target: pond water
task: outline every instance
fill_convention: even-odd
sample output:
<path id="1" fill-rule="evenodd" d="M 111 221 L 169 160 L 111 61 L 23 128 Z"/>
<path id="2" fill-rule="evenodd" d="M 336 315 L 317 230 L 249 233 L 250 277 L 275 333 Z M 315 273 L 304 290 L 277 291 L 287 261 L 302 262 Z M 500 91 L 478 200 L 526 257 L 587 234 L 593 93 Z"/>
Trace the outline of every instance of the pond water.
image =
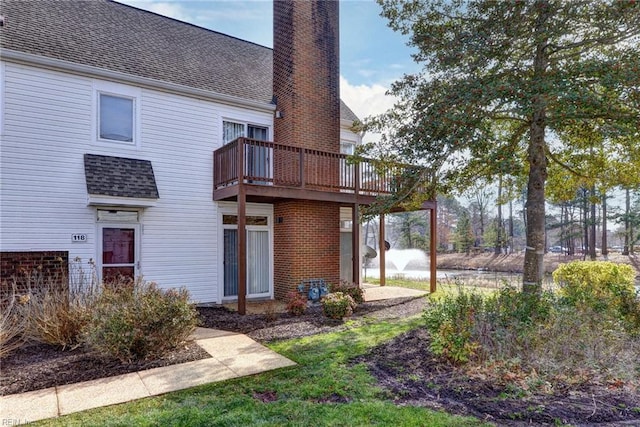
<path id="1" fill-rule="evenodd" d="M 458 279 L 462 280 L 467 279 L 491 279 L 500 280 L 504 279 L 509 281 L 521 279 L 522 275 L 518 273 L 495 272 L 476 270 L 446 270 L 438 269 L 436 277 L 439 279 L 448 279 L 453 280 Z M 430 271 L 414 269 L 406 270 L 399 270 L 391 268 L 386 268 L 386 278 L 402 278 L 420 280 L 430 280 Z M 379 278 L 379 267 L 363 269 L 362 278 Z"/>

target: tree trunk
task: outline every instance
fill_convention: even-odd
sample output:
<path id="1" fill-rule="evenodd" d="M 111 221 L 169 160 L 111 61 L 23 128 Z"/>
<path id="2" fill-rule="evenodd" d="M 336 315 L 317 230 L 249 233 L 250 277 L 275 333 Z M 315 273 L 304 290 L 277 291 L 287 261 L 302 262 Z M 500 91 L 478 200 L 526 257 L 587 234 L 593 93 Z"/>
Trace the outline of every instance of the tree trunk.
<path id="1" fill-rule="evenodd" d="M 545 199 L 546 161 L 544 143 L 544 126 L 545 112 L 544 107 L 535 113 L 535 118 L 531 126 L 531 132 L 529 152 L 529 164 L 530 168 L 527 191 L 526 213 L 527 211 L 526 246 L 523 274 L 523 291 L 527 293 L 540 293 L 541 289 L 544 269 L 545 215 Z"/>
<path id="2" fill-rule="evenodd" d="M 630 251 L 629 248 L 631 241 L 631 236 L 630 213 L 630 191 L 627 187 L 625 190 L 625 210 L 624 221 L 625 227 L 624 242 L 624 246 L 622 254 L 625 255 L 629 255 Z"/>
<path id="3" fill-rule="evenodd" d="M 528 152 L 529 174 L 527 188 L 527 200 L 525 208 L 527 217 L 525 257 L 523 272 L 523 293 L 536 294 L 541 293 L 544 270 L 545 235 L 545 184 L 547 176 L 547 162 L 545 150 L 546 104 L 543 93 L 538 93 L 532 99 L 533 112 L 530 127 L 530 138 Z M 539 15 L 536 20 L 534 31 L 534 38 L 537 42 L 533 76 L 533 81 L 542 81 L 548 65 L 547 39 L 545 35 L 547 22 L 549 18 L 550 9 L 545 2 L 538 2 Z"/>
<path id="4" fill-rule="evenodd" d="M 596 227 L 597 223 L 596 214 L 596 206 L 595 202 L 596 192 L 595 185 L 593 185 L 590 190 L 592 201 L 591 199 L 589 228 L 590 230 L 589 241 L 590 239 L 589 254 L 590 260 L 595 261 L 597 256 L 596 251 Z"/>
<path id="5" fill-rule="evenodd" d="M 514 252 L 514 231 L 513 210 L 513 202 L 510 198 L 509 203 L 509 254 L 515 253 Z"/>
<path id="6" fill-rule="evenodd" d="M 602 240 L 601 245 L 602 255 L 606 261 L 608 258 L 608 250 L 607 227 L 607 197 L 605 192 L 603 190 L 602 197 Z"/>
<path id="7" fill-rule="evenodd" d="M 502 177 L 500 174 L 499 178 L 498 183 L 497 210 L 498 209 L 497 215 L 498 213 L 496 228 L 497 232 L 497 236 L 494 254 L 499 256 L 502 252 L 503 239 L 502 224 Z"/>
<path id="8" fill-rule="evenodd" d="M 586 260 L 586 257 L 589 251 L 590 244 L 589 233 L 588 197 L 588 190 L 585 188 L 583 188 L 583 201 L 582 199 L 583 204 L 582 208 L 583 214 L 582 213 L 583 221 L 583 232 L 584 240 L 583 244 L 582 249 L 583 260 Z"/>

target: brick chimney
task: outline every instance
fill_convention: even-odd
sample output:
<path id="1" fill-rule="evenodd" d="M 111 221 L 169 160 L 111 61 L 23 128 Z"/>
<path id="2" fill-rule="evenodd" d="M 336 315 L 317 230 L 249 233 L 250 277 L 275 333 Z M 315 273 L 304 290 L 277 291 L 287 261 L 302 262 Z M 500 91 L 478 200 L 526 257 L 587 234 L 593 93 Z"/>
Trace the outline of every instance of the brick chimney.
<path id="1" fill-rule="evenodd" d="M 274 141 L 278 143 L 314 150 L 339 153 L 340 149 L 339 47 L 339 1 L 274 0 L 274 14 L 273 91 L 281 118 L 274 118 Z M 338 283 L 340 275 L 340 209 L 337 203 L 303 200 L 287 200 L 274 203 L 274 277 L 276 298 L 282 298 L 302 280 L 321 277 L 330 283 Z M 327 163 L 320 162 L 314 163 L 306 161 L 305 166 L 308 174 L 319 174 L 329 181 L 337 181 L 339 174 L 338 170 L 330 170 Z M 274 158 L 277 170 L 279 166 L 297 167 L 287 159 Z"/>
<path id="2" fill-rule="evenodd" d="M 340 125 L 339 70 L 339 1 L 326 1 L 274 0 L 274 17 L 273 92 L 277 102 L 277 110 L 281 112 L 283 117 L 275 120 L 275 139 L 279 143 L 326 151 L 339 152 Z"/>

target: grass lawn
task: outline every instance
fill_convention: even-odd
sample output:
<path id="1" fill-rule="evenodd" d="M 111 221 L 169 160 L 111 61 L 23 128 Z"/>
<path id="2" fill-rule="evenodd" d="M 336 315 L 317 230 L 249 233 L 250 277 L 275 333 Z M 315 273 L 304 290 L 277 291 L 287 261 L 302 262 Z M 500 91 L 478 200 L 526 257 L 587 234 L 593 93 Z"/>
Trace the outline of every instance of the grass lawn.
<path id="1" fill-rule="evenodd" d="M 502 287 L 509 286 L 517 287 L 521 284 L 514 280 L 509 282 L 505 281 L 498 282 L 489 280 L 484 281 L 480 280 L 437 280 L 437 290 L 434 296 L 456 293 L 462 286 L 468 291 L 473 291 L 479 293 L 490 293 L 494 292 Z M 419 290 L 430 292 L 430 286 L 429 280 L 420 280 L 412 278 L 406 278 L 394 277 L 385 279 L 385 286 L 393 286 Z M 371 284 L 379 285 L 381 281 L 377 278 L 373 278 L 366 281 Z"/>
<path id="2" fill-rule="evenodd" d="M 69 426 L 314 426 L 368 426 L 372 425 L 393 426 L 473 426 L 486 425 L 477 420 L 455 416 L 422 408 L 394 405 L 375 384 L 374 380 L 363 365 L 349 366 L 349 359 L 366 352 L 370 348 L 418 325 L 421 318 L 416 317 L 400 322 L 372 322 L 360 327 L 337 333 L 325 334 L 275 343 L 269 346 L 274 350 L 297 362 L 298 366 L 208 385 L 124 404 L 92 410 L 55 419 L 43 421 L 34 425 Z"/>

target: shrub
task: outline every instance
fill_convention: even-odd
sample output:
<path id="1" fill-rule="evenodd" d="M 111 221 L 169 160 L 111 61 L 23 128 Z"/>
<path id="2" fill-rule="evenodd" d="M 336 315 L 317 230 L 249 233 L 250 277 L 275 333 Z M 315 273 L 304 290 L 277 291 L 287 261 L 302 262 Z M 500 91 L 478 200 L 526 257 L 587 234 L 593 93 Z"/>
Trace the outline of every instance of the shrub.
<path id="1" fill-rule="evenodd" d="M 28 292 L 24 297 L 25 301 L 23 312 L 26 317 L 25 330 L 26 339 L 57 346 L 63 349 L 78 347 L 81 343 L 82 332 L 89 319 L 94 304 L 100 292 L 95 273 L 95 266 L 92 260 L 89 261 L 89 268 L 85 270 L 79 257 L 70 264 L 70 274 L 61 281 L 56 278 L 44 279 L 38 275 L 29 276 L 26 281 Z M 60 287 L 61 282 L 68 283 L 68 287 Z"/>
<path id="2" fill-rule="evenodd" d="M 307 297 L 303 294 L 296 291 L 290 291 L 287 295 L 287 304 L 286 308 L 288 313 L 295 316 L 300 316 L 306 311 L 307 307 Z"/>
<path id="3" fill-rule="evenodd" d="M 341 319 L 352 315 L 354 309 L 357 305 L 351 296 L 348 295 L 341 292 L 333 292 L 324 297 L 321 302 L 324 315 L 332 319 Z"/>
<path id="4" fill-rule="evenodd" d="M 455 363 L 463 363 L 468 361 L 476 355 L 479 345 L 474 335 L 474 329 L 476 325 L 476 313 L 481 312 L 483 303 L 482 297 L 478 294 L 466 292 L 461 288 L 456 296 L 447 296 L 435 301 L 427 307 L 423 316 L 431 338 L 430 348 L 433 353 Z"/>
<path id="5" fill-rule="evenodd" d="M 570 305 L 603 313 L 610 313 L 624 321 L 628 329 L 638 332 L 640 328 L 640 302 L 636 299 L 634 284 L 634 270 L 628 265 L 602 261 L 574 261 L 559 266 L 553 273 L 554 281 L 560 285 L 560 294 L 566 303 Z"/>
<path id="6" fill-rule="evenodd" d="M 137 281 L 134 286 L 111 289 L 104 289 L 97 302 L 85 334 L 85 340 L 90 347 L 103 354 L 117 358 L 123 362 L 127 362 L 161 356 L 186 341 L 195 328 L 197 321 L 197 312 L 189 302 L 189 295 L 186 289 L 161 290 L 156 284 Z"/>
<path id="7" fill-rule="evenodd" d="M 640 338 L 625 330 L 625 323 L 605 310 L 596 311 L 593 307 L 585 305 L 570 305 L 564 300 L 549 293 L 531 296 L 511 288 L 505 288 L 494 294 L 484 297 L 461 289 L 457 295 L 449 295 L 433 302 L 425 309 L 424 317 L 430 336 L 430 349 L 436 355 L 456 364 L 472 362 L 477 366 L 483 366 L 482 374 L 493 377 L 500 384 L 507 378 L 516 378 L 524 389 L 555 383 L 583 383 L 592 380 L 603 383 L 617 379 L 637 387 L 637 376 L 640 371 Z"/>
<path id="8" fill-rule="evenodd" d="M 24 314 L 24 303 L 27 303 L 26 299 L 16 295 L 16 288 L 14 283 L 8 295 L 2 295 L 1 307 L 3 312 L 0 315 L 0 357 L 6 356 L 23 345 L 25 340 L 24 331 L 27 317 Z"/>
<path id="9" fill-rule="evenodd" d="M 360 304 L 364 303 L 364 290 L 356 284 L 350 284 L 343 280 L 338 284 L 334 284 L 330 285 L 331 292 L 342 292 L 342 293 L 350 296 L 354 300 L 356 304 Z"/>
<path id="10" fill-rule="evenodd" d="M 277 320 L 279 316 L 278 311 L 278 306 L 277 302 L 273 300 L 270 300 L 263 303 L 263 312 L 266 322 L 273 322 Z"/>
<path id="11" fill-rule="evenodd" d="M 540 325 L 532 341 L 532 348 L 526 360 L 529 366 L 540 374 L 554 378 L 561 378 L 573 383 L 581 383 L 591 380 L 602 382 L 617 379 L 625 382 L 637 380 L 640 369 L 640 340 L 629 337 L 620 322 L 603 312 L 597 312 L 590 308 L 579 308 L 559 305 L 551 314 L 547 321 Z"/>

